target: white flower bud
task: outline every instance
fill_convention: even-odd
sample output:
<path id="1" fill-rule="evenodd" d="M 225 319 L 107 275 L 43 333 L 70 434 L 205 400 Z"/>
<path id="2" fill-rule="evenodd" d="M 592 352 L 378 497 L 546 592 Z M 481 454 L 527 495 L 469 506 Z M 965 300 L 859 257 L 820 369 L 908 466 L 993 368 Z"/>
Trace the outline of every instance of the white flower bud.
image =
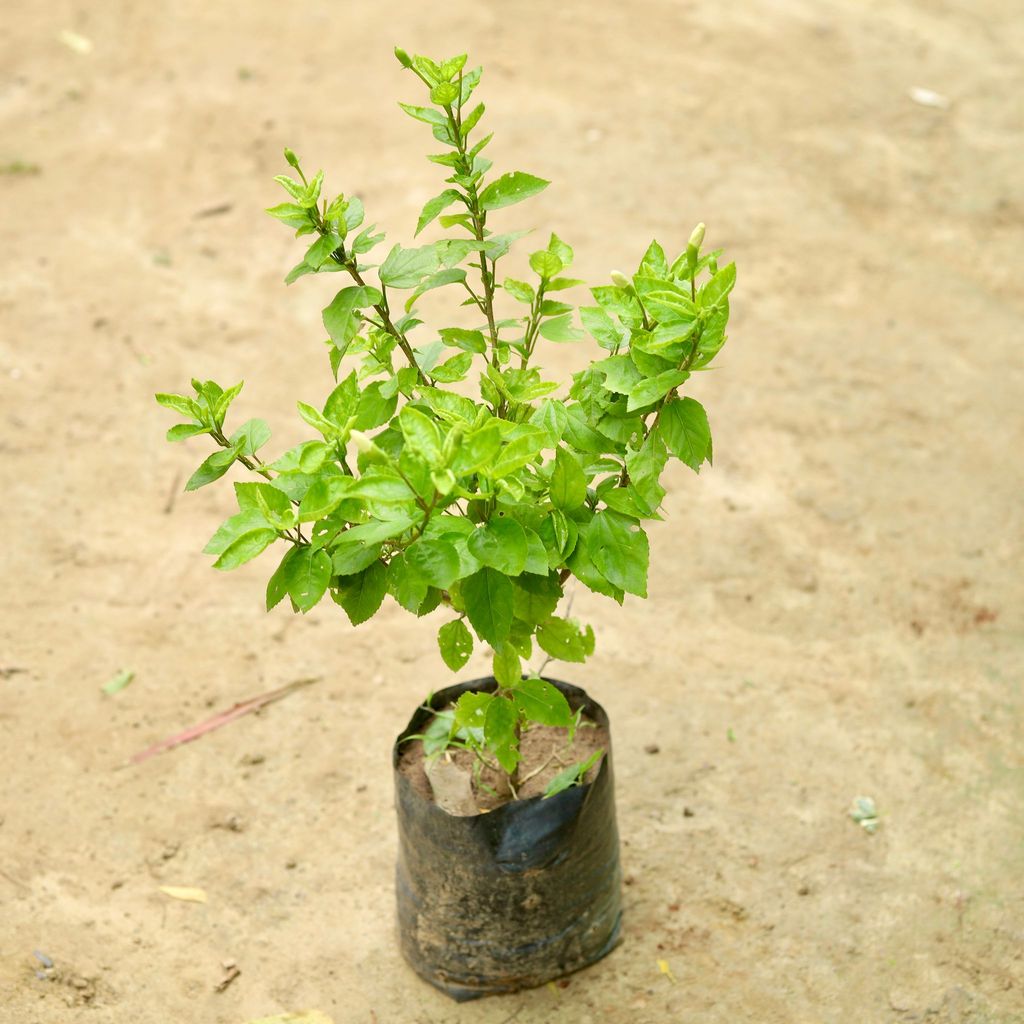
<path id="1" fill-rule="evenodd" d="M 617 287 L 626 289 L 631 287 L 631 282 L 627 276 L 617 270 L 612 270 L 610 276 L 612 281 Z"/>
<path id="2" fill-rule="evenodd" d="M 705 234 L 705 225 L 702 221 L 694 229 L 689 239 L 688 246 L 698 250 L 703 242 Z"/>

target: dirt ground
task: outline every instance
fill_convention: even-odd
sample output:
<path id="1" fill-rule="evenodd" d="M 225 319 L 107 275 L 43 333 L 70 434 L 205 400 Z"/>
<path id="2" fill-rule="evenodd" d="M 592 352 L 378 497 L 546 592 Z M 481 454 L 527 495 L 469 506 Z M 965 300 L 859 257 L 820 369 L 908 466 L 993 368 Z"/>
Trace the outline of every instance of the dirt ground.
<path id="1" fill-rule="evenodd" d="M 1021 150 L 1024 20 L 1012 2 L 756 2 L 503 3 L 69 3 L 11 6 L 0 39 L 0 569 L 0 1023 L 227 1024 L 312 1007 L 341 1024 L 725 1024 L 1024 1021 L 1024 537 Z M 615 604 L 580 591 L 573 612 L 596 626 L 599 650 L 587 669 L 559 673 L 589 689 L 612 714 L 627 900 L 623 946 L 563 986 L 458 1007 L 410 975 L 393 940 L 391 741 L 425 693 L 450 681 L 433 648 L 438 616 L 417 622 L 395 607 L 356 631 L 330 603 L 304 618 L 262 611 L 266 564 L 216 574 L 199 550 L 233 503 L 227 487 L 179 493 L 204 444 L 166 445 L 167 414 L 150 397 L 196 376 L 248 381 L 236 413 L 269 418 L 277 451 L 304 437 L 294 400 L 321 401 L 330 388 L 319 317 L 335 279 L 281 283 L 299 244 L 260 211 L 273 202 L 284 144 L 328 170 L 329 187 L 362 195 L 371 218 L 407 245 L 420 205 L 439 190 L 440 169 L 423 161 L 430 135 L 394 106 L 416 95 L 390 54 L 392 45 L 440 55 L 466 50 L 487 68 L 483 85 L 497 166 L 539 173 L 555 184 L 502 223 L 553 228 L 576 247 L 580 275 L 597 281 L 636 262 L 652 235 L 678 247 L 698 219 L 740 265 L 730 346 L 691 391 L 710 411 L 717 461 L 699 477 L 680 467 L 652 541 L 651 600 Z M 322 681 L 177 751 L 125 768 L 134 752 L 238 701 L 308 675 Z M 846 812 L 858 794 L 876 800 L 882 827 L 870 836 Z M 207 904 L 171 900 L 160 885 L 203 887 Z M 136 681 L 113 698 L 99 687 L 124 667 Z M 566 374 L 581 356 L 553 346 L 547 360 Z M 938 91 L 949 105 L 916 103 L 913 87 Z M 228 959 L 242 974 L 216 993 Z"/>

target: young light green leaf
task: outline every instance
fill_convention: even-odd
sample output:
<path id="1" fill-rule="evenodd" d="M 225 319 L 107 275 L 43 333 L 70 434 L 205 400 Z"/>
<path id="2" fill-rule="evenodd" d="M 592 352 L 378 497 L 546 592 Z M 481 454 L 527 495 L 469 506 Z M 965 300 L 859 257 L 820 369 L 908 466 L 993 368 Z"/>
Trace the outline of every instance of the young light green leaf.
<path id="1" fill-rule="evenodd" d="M 564 267 L 568 267 L 572 264 L 574 257 L 574 253 L 572 248 L 555 234 L 551 233 L 547 248 L 548 251 L 558 257 Z"/>
<path id="2" fill-rule="evenodd" d="M 453 189 L 447 189 L 438 195 L 427 201 L 419 217 L 414 235 L 417 235 L 436 218 L 439 214 L 453 203 L 463 198 L 459 192 Z"/>
<path id="3" fill-rule="evenodd" d="M 494 646 L 509 637 L 513 613 L 513 592 L 512 583 L 506 575 L 491 567 L 485 567 L 460 582 L 462 599 L 470 622 L 480 638 Z"/>
<path id="4" fill-rule="evenodd" d="M 720 304 L 734 287 L 736 279 L 736 268 L 734 263 L 730 263 L 725 267 L 721 268 L 701 289 L 699 293 L 700 305 L 705 309 Z"/>
<path id="5" fill-rule="evenodd" d="M 460 669 L 468 662 L 473 650 L 473 639 L 472 634 L 461 619 L 457 619 L 441 626 L 438 632 L 438 644 L 442 658 L 450 670 L 455 671 Z"/>
<path id="6" fill-rule="evenodd" d="M 440 457 L 442 444 L 440 431 L 436 423 L 428 416 L 413 406 L 405 405 L 401 411 L 398 419 L 406 444 L 410 450 L 420 455 L 431 464 L 436 464 Z"/>
<path id="7" fill-rule="evenodd" d="M 300 549 L 296 547 L 289 547 L 267 585 L 266 596 L 266 607 L 268 612 L 274 608 L 288 593 L 289 584 L 291 576 L 291 565 Z"/>
<path id="8" fill-rule="evenodd" d="M 455 725 L 461 730 L 483 731 L 488 710 L 495 697 L 494 693 L 480 692 L 466 692 L 461 695 L 454 706 L 454 717 Z"/>
<path id="9" fill-rule="evenodd" d="M 534 289 L 530 284 L 509 278 L 506 278 L 502 285 L 505 291 L 517 301 L 528 305 L 533 303 L 536 294 Z"/>
<path id="10" fill-rule="evenodd" d="M 191 476 L 185 487 L 186 492 L 196 490 L 222 477 L 228 470 L 242 449 L 243 441 L 239 439 L 228 448 L 215 452 L 206 459 Z"/>
<path id="11" fill-rule="evenodd" d="M 478 330 L 469 330 L 458 328 L 444 328 L 439 332 L 442 339 L 446 345 L 459 348 L 470 353 L 484 354 L 487 350 L 487 344 L 482 332 Z"/>
<path id="12" fill-rule="evenodd" d="M 568 313 L 543 321 L 539 329 L 540 335 L 546 339 L 555 342 L 569 342 L 576 341 L 584 337 L 584 332 L 572 325 L 572 313 Z"/>
<path id="13" fill-rule="evenodd" d="M 271 436 L 270 428 L 263 419 L 249 419 L 229 437 L 229 441 L 232 445 L 239 440 L 243 441 L 240 454 L 248 457 L 254 455 L 256 451 L 268 442 Z"/>
<path id="14" fill-rule="evenodd" d="M 379 269 L 378 275 L 382 283 L 395 289 L 416 288 L 424 279 L 438 269 L 438 260 L 434 246 L 430 245 L 414 249 L 404 249 L 399 245 L 395 245 Z"/>
<path id="15" fill-rule="evenodd" d="M 381 294 L 377 289 L 361 286 L 351 286 L 343 289 L 337 293 L 332 301 L 323 311 L 323 323 L 331 339 L 339 350 L 345 350 L 360 330 L 363 322 L 357 310 L 381 303 Z"/>
<path id="16" fill-rule="evenodd" d="M 582 783 L 587 773 L 599 760 L 604 754 L 604 750 L 596 750 L 586 761 L 570 765 L 557 774 L 547 786 L 543 795 L 544 800 L 549 798 L 578 784 Z"/>
<path id="17" fill-rule="evenodd" d="M 552 252 L 541 250 L 532 254 L 529 259 L 530 267 L 544 280 L 556 277 L 562 270 L 564 265 L 559 257 Z"/>
<path id="18" fill-rule="evenodd" d="M 197 424 L 179 424 L 172 427 L 167 431 L 166 440 L 170 442 L 176 442 L 184 440 L 194 436 L 210 432 L 212 428 Z"/>
<path id="19" fill-rule="evenodd" d="M 642 380 L 631 388 L 628 397 L 627 411 L 631 412 L 656 402 L 674 388 L 685 381 L 688 376 L 688 372 L 679 368 L 662 372 L 655 377 Z"/>
<path id="20" fill-rule="evenodd" d="M 230 543 L 214 563 L 214 568 L 225 570 L 230 570 L 238 567 L 254 558 L 258 555 L 277 539 L 278 535 L 276 530 L 264 527 L 260 527 L 242 534 Z"/>
<path id="21" fill-rule="evenodd" d="M 541 192 L 551 182 L 519 171 L 507 173 L 489 184 L 480 195 L 479 200 L 481 208 L 486 211 L 499 209 L 520 202 Z"/>

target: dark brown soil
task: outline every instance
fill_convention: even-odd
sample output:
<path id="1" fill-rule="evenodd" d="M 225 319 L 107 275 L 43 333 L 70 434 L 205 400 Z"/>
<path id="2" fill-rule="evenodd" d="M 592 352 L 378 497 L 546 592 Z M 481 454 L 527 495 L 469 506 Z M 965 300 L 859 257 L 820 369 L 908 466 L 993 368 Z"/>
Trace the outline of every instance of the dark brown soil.
<path id="1" fill-rule="evenodd" d="M 480 812 L 490 811 L 515 798 L 522 800 L 542 795 L 550 782 L 561 770 L 572 764 L 586 761 L 596 750 L 609 751 L 610 731 L 585 717 L 573 739 L 569 740 L 566 730 L 547 726 L 535 725 L 522 736 L 520 748 L 521 758 L 517 774 L 522 782 L 516 786 L 516 797 L 511 796 L 505 774 L 491 767 L 484 767 L 478 774 L 474 772 L 476 757 L 470 750 L 453 749 L 440 755 L 472 777 L 472 794 Z M 433 791 L 425 769 L 426 759 L 422 742 L 417 739 L 405 745 L 399 763 L 399 770 L 425 799 L 433 800 Z M 588 772 L 584 781 L 592 781 L 601 764 L 600 759 Z"/>

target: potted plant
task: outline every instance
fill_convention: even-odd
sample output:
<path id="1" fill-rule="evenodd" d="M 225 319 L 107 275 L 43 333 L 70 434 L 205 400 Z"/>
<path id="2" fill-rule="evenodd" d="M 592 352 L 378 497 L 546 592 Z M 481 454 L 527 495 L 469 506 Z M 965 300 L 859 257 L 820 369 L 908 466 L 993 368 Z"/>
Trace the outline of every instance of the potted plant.
<path id="1" fill-rule="evenodd" d="M 260 454 L 271 435 L 263 419 L 225 427 L 230 404 L 242 388 L 194 379 L 192 395 L 159 394 L 156 401 L 186 418 L 167 433 L 171 442 L 206 434 L 219 446 L 190 477 L 185 490 L 206 486 L 241 464 L 253 477 L 233 484 L 239 509 L 217 530 L 205 549 L 218 569 L 235 569 L 272 546 L 284 549 L 267 587 L 267 610 L 285 601 L 304 614 L 329 595 L 357 626 L 373 617 L 388 596 L 416 617 L 439 613 L 438 646 L 445 665 L 458 672 L 479 643 L 493 651 L 493 676 L 439 690 L 418 709 L 393 748 L 400 836 L 398 896 L 403 953 L 420 974 L 458 999 L 539 984 L 592 962 L 613 948 L 619 931 L 619 875 L 607 717 L 583 691 L 526 668 L 532 657 L 583 663 L 594 650 L 594 633 L 560 609 L 570 578 L 621 604 L 626 594 L 645 598 L 649 543 L 641 523 L 660 518 L 661 475 L 672 456 L 696 470 L 713 455 L 707 416 L 699 402 L 678 392 L 694 372 L 705 369 L 724 344 L 735 265 L 718 266 L 720 251 L 702 252 L 703 224 L 673 260 L 653 241 L 631 277 L 615 271 L 578 312 L 565 298 L 583 282 L 567 275 L 574 251 L 556 235 L 529 257 L 531 281 L 503 277 L 498 266 L 524 232 L 503 230 L 504 210 L 541 192 L 549 182 L 519 171 L 494 176 L 484 152 L 492 136 L 478 132 L 485 107 L 474 98 L 482 71 L 467 69 L 465 55 L 440 62 L 396 50 L 397 59 L 422 83 L 425 104 L 400 106 L 432 131 L 446 187 L 424 205 L 415 234 L 438 220 L 445 235 L 426 245 L 385 248 L 356 196 L 325 196 L 323 171 L 308 178 L 293 151 L 284 155 L 295 174 L 276 177 L 288 198 L 267 212 L 312 242 L 285 280 L 336 272 L 345 282 L 322 313 L 334 386 L 323 405 L 297 404 L 314 436 L 268 462 Z M 603 351 L 563 390 L 536 365 L 545 345 L 578 342 L 588 335 Z M 443 288 L 460 312 L 437 329 L 427 330 L 415 311 L 422 294 Z"/>

